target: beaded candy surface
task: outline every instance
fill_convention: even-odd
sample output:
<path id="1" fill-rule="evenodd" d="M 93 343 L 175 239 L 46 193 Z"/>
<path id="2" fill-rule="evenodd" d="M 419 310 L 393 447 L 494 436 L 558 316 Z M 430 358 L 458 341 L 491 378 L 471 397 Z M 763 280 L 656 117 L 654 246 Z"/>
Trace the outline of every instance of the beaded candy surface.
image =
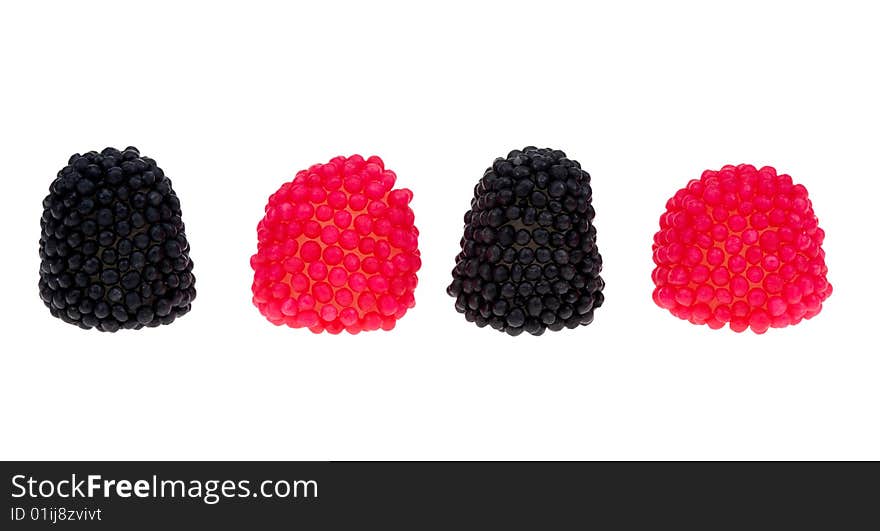
<path id="1" fill-rule="evenodd" d="M 823 302 L 832 294 L 822 247 L 826 233 L 819 227 L 806 187 L 793 183 L 789 175 L 779 174 L 771 167 L 756 168 L 750 165 L 725 166 L 719 171 L 705 171 L 699 180 L 693 180 L 668 201 L 653 243 L 655 303 L 681 319 L 719 329 L 727 323 L 733 331 L 742 332 L 749 328 L 761 335 L 771 327 L 782 328 L 812 318 L 821 311 Z"/>
<path id="2" fill-rule="evenodd" d="M 122 151 L 113 148 L 73 155 L 51 185 L 49 195 L 44 199 L 39 253 L 41 258 L 39 289 L 41 297 L 54 316 L 83 328 L 110 332 L 169 324 L 189 311 L 196 294 L 188 243 L 181 215 L 180 202 L 172 187 L 171 181 L 153 159 L 141 156 L 137 148 L 129 147 Z"/>
<path id="3" fill-rule="evenodd" d="M 591 203 L 590 175 L 562 151 L 529 146 L 497 159 L 476 185 L 470 209 L 464 216 L 465 227 L 448 294 L 456 299 L 455 309 L 479 327 L 488 326 L 515 336 L 525 332 L 536 335 L 592 323 L 594 310 L 602 305 L 604 282 L 600 276 L 602 260 L 596 245 L 596 229 L 592 223 L 595 213 Z"/>
<path id="4" fill-rule="evenodd" d="M 285 183 L 269 198 L 264 217 L 258 224 L 258 251 L 250 260 L 254 271 L 253 302 L 262 314 L 273 324 L 333 333 L 392 329 L 415 303 L 414 292 L 421 263 L 413 210 L 408 206 L 414 195 L 407 189 L 393 189 L 397 177 L 376 155 L 365 160 L 359 154 L 347 158 L 341 156 L 299 172 L 292 182 Z"/>

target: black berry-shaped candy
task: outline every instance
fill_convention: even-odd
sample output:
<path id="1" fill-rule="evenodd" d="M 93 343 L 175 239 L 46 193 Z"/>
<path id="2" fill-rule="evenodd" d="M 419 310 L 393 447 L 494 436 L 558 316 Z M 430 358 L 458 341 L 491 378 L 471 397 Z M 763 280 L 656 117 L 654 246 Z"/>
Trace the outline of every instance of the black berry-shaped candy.
<path id="1" fill-rule="evenodd" d="M 590 175 L 561 151 L 530 146 L 510 152 L 506 158 L 497 158 L 476 186 L 470 209 L 464 216 L 465 227 L 448 294 L 456 299 L 455 309 L 480 327 L 488 326 L 515 336 L 525 332 L 540 336 L 547 328 L 554 331 L 591 324 L 594 310 L 602 305 L 604 282 L 600 276 L 602 261 L 596 243 L 596 230 L 592 223 L 595 213 L 591 203 Z"/>
<path id="2" fill-rule="evenodd" d="M 170 181 L 152 159 L 141 156 L 136 148 L 129 147 L 122 151 L 113 148 L 73 155 L 50 186 L 50 194 L 44 199 L 41 223 L 40 253 L 41 261 L 39 287 L 40 295 L 53 316 L 85 329 L 95 328 L 108 332 L 169 324 L 189 311 L 196 294 L 188 244 L 181 215 L 180 203 Z"/>

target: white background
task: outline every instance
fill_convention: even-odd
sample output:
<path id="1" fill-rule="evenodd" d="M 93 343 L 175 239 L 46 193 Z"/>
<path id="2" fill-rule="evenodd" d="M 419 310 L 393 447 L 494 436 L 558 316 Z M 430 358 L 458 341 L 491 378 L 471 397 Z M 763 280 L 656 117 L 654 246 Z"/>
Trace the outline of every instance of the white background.
<path id="1" fill-rule="evenodd" d="M 877 17 L 866 2 L 724 2 L 529 2 L 249 3 L 22 2 L 0 8 L 0 159 L 2 163 L 2 354 L 0 359 L 1 459 L 880 459 L 880 360 L 876 349 L 878 152 L 880 124 Z M 300 168 L 352 153 L 379 154 L 413 193 L 423 261 L 416 308 L 390 333 L 332 336 L 270 326 L 251 304 L 249 258 L 256 246 L 255 228 L 268 196 Z M 827 239 L 825 247 L 834 293 L 817 319 L 759 336 L 692 326 L 653 306 L 651 242 L 667 198 L 703 170 L 741 162 L 773 165 L 808 187 Z M 52 319 L 37 294 L 39 217 L 48 185 L 72 153 L 133 145 L 159 161 L 181 198 L 199 291 L 193 312 L 170 327 L 111 335 L 84 331 Z M 563 149 L 592 173 L 607 300 L 589 328 L 515 339 L 465 322 L 445 293 L 473 186 L 495 157 L 529 144 Z"/>

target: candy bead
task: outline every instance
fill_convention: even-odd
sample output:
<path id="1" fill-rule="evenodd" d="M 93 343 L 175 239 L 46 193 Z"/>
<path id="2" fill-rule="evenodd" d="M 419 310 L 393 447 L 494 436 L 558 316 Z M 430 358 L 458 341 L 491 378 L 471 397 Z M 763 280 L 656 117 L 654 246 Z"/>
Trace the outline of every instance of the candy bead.
<path id="1" fill-rule="evenodd" d="M 284 184 L 269 198 L 264 217 L 257 226 L 258 241 L 257 252 L 250 260 L 254 272 L 253 303 L 271 323 L 296 328 L 307 328 L 313 332 L 339 333 L 344 330 L 354 335 L 363 330 L 390 330 L 414 304 L 414 292 L 421 263 L 418 257 L 418 231 L 414 225 L 414 215 L 409 205 L 413 196 L 410 190 L 393 188 L 396 177 L 377 156 L 366 161 L 357 155 L 347 158 L 338 156 L 325 164 L 317 164 L 297 173 L 293 180 Z"/>
<path id="2" fill-rule="evenodd" d="M 525 332 L 533 335 L 591 324 L 595 310 L 603 305 L 602 260 L 596 245 L 596 229 L 592 223 L 595 213 L 591 203 L 590 175 L 560 150 L 528 148 L 511 151 L 506 158 L 497 158 L 476 185 L 470 209 L 464 216 L 464 233 L 447 293 L 454 298 L 456 310 L 479 327 L 488 326 L 515 336 Z M 657 274 L 670 280 L 670 284 L 683 285 L 689 281 L 689 269 L 667 269 Z M 674 307 L 680 293 L 672 286 L 655 294 L 658 305 Z M 392 211 L 409 198 L 400 195 L 388 198 Z M 702 251 L 688 253 L 687 260 L 696 265 L 702 258 Z M 408 269 L 418 268 L 418 256 L 414 253 Z M 408 270 L 398 266 L 392 256 L 391 261 L 397 271 Z M 392 229 L 392 241 L 401 239 Z M 663 250 L 674 255 L 678 248 Z M 393 215 L 389 221 L 407 218 Z"/>
<path id="3" fill-rule="evenodd" d="M 367 280 L 364 274 L 359 272 L 356 272 L 349 276 L 349 285 L 354 292 L 360 292 L 367 288 Z"/>
<path id="4" fill-rule="evenodd" d="M 335 295 L 335 299 L 338 305 L 343 308 L 351 307 L 354 298 L 351 291 L 347 289 L 343 288 L 336 291 Z M 353 323 L 345 323 L 344 322 L 345 326 L 349 326 Z"/>
<path id="5" fill-rule="evenodd" d="M 351 215 L 348 211 L 344 210 L 338 210 L 334 215 L 334 223 L 338 229 L 346 229 L 351 223 L 352 219 Z"/>
<path id="6" fill-rule="evenodd" d="M 321 242 L 327 245 L 335 244 L 338 240 L 339 236 L 339 231 L 336 227 L 331 225 L 327 225 L 322 228 L 320 235 Z"/>
<path id="7" fill-rule="evenodd" d="M 128 147 L 121 151 L 113 148 L 73 155 L 56 176 L 43 203 L 39 247 L 40 265 L 39 294 L 53 316 L 82 328 L 110 332 L 169 324 L 189 312 L 196 295 L 195 284 L 179 199 L 172 187 L 171 181 L 153 159 L 141 155 L 135 147 Z M 261 272 L 259 289 L 254 289 L 254 298 L 263 300 L 275 293 L 287 297 L 283 287 L 274 285 L 278 271 L 265 267 Z M 270 241 L 270 230 L 260 230 L 257 237 L 266 243 L 266 255 L 276 256 L 282 251 Z M 278 219 L 291 212 L 274 210 L 266 215 Z M 262 268 L 262 258 L 255 258 L 251 264 Z M 280 316 L 280 304 L 269 311 Z"/>
<path id="8" fill-rule="evenodd" d="M 338 265 L 343 260 L 344 254 L 343 250 L 337 246 L 330 246 L 325 248 L 322 254 L 324 263 L 330 266 Z"/>
<path id="9" fill-rule="evenodd" d="M 706 170 L 699 180 L 692 181 L 667 201 L 665 213 L 660 216 L 660 230 L 655 234 L 652 252 L 656 267 L 651 277 L 655 285 L 654 302 L 677 317 L 715 328 L 728 324 L 737 333 L 750 328 L 759 335 L 771 328 L 782 328 L 816 316 L 832 292 L 821 246 L 825 236 L 813 211 L 807 190 L 802 184 L 792 184 L 791 176 L 778 174 L 771 166 L 758 169 L 750 165 L 724 166 L 720 171 Z M 705 212 L 709 212 L 713 221 L 707 225 Z"/>
<path id="10" fill-rule="evenodd" d="M 358 270 L 360 267 L 360 259 L 358 255 L 352 253 L 344 256 L 343 263 L 347 271 L 352 272 Z"/>
<path id="11" fill-rule="evenodd" d="M 314 262 L 309 265 L 308 270 L 309 277 L 313 280 L 322 280 L 326 277 L 327 273 L 327 269 L 326 265 L 321 262 Z"/>
<path id="12" fill-rule="evenodd" d="M 305 262 L 312 263 L 316 261 L 320 257 L 321 253 L 321 248 L 319 244 L 314 241 L 306 241 L 300 245 L 301 251 L 300 256 Z"/>
<path id="13" fill-rule="evenodd" d="M 317 302 L 326 303 L 330 301 L 333 297 L 333 289 L 325 282 L 317 282 L 313 285 L 312 292 L 314 297 Z"/>
<path id="14" fill-rule="evenodd" d="M 329 281 L 332 286 L 337 287 L 341 287 L 346 283 L 348 276 L 347 272 L 342 268 L 338 267 L 334 267 L 330 272 L 328 276 Z"/>

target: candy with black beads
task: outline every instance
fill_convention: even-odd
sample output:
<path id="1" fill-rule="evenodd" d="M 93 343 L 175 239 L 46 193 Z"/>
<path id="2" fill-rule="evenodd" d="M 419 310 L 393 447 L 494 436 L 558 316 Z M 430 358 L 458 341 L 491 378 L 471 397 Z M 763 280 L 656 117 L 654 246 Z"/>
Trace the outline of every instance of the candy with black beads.
<path id="1" fill-rule="evenodd" d="M 41 260 L 39 293 L 52 315 L 82 328 L 110 332 L 169 324 L 189 311 L 196 296 L 195 281 L 179 200 L 172 187 L 171 181 L 153 159 L 141 156 L 135 147 L 127 147 L 123 152 L 113 148 L 73 155 L 57 175 L 43 204 L 39 250 Z"/>
<path id="2" fill-rule="evenodd" d="M 509 153 L 506 158 L 497 158 L 475 187 L 471 208 L 464 216 L 464 233 L 447 293 L 456 299 L 455 309 L 479 327 L 489 326 L 516 337 L 524 331 L 534 335 L 591 324 L 595 309 L 602 306 L 604 282 L 601 277 L 602 259 L 597 248 L 589 173 L 562 151 L 529 146 Z"/>

